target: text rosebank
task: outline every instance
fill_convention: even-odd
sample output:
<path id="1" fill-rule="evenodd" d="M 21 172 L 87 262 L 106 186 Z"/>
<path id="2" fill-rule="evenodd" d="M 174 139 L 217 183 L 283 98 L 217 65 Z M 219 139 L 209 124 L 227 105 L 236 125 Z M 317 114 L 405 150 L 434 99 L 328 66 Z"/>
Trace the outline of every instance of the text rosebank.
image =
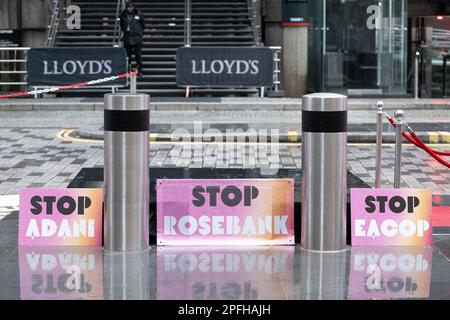
<path id="1" fill-rule="evenodd" d="M 271 234 L 288 235 L 287 224 L 288 215 L 269 215 L 262 217 L 245 216 L 242 220 L 239 216 L 233 215 L 213 215 L 209 212 L 204 212 L 206 213 L 198 218 L 188 215 L 182 216 L 177 221 L 177 217 L 168 215 L 164 217 L 164 235 L 178 235 L 177 230 L 183 235 L 189 236 L 198 232 L 202 235 L 263 235 L 267 233 Z M 197 207 L 202 207 L 207 205 L 211 208 L 217 207 L 219 201 L 226 207 L 233 208 L 241 204 L 245 207 L 251 207 L 253 201 L 258 197 L 259 193 L 258 189 L 253 186 L 244 186 L 242 190 L 235 186 L 228 186 L 222 189 L 218 186 L 209 186 L 207 187 L 197 186 L 192 189 L 192 204 Z"/>
<path id="2" fill-rule="evenodd" d="M 80 219 L 71 223 L 66 219 L 62 219 L 58 226 L 53 219 L 30 219 L 25 236 L 33 238 L 38 237 L 51 237 L 56 236 L 62 238 L 78 237 L 82 236 L 92 238 L 95 236 L 95 219 Z M 67 216 L 74 214 L 83 216 L 86 209 L 90 207 L 92 203 L 91 199 L 85 196 L 81 196 L 76 199 L 69 196 L 64 196 L 58 199 L 54 196 L 33 196 L 30 200 L 32 214 L 37 216 L 43 214 L 47 215 L 60 214 Z M 56 203 L 56 212 L 53 208 Z"/>
<path id="3" fill-rule="evenodd" d="M 414 236 L 423 237 L 425 233 L 430 227 L 430 223 L 426 220 L 420 220 L 415 221 L 411 219 L 404 219 L 399 223 L 392 219 L 385 219 L 379 226 L 375 219 L 371 219 L 367 225 L 366 219 L 355 219 L 355 235 L 358 237 L 373 237 L 373 238 L 382 236 L 389 237 L 394 237 L 398 234 L 404 237 L 412 237 Z M 406 199 L 400 196 L 394 196 L 390 198 L 386 196 L 367 196 L 365 199 L 365 213 L 370 214 L 376 212 L 378 207 L 378 213 L 386 213 L 386 207 L 395 214 L 399 214 L 406 213 L 410 214 L 414 213 L 414 209 L 420 205 L 420 201 L 418 197 L 412 196 L 408 196 Z"/>

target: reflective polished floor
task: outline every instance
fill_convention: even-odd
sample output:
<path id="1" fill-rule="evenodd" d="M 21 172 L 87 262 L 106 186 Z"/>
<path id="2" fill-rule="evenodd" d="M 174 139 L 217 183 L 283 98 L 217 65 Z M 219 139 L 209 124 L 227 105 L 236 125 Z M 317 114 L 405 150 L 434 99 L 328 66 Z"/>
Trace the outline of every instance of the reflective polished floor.
<path id="1" fill-rule="evenodd" d="M 262 299 L 274 300 L 290 299 L 450 299 L 450 235 L 434 236 L 433 247 L 353 247 L 341 253 L 321 253 L 305 251 L 298 246 L 222 247 L 162 247 L 152 246 L 149 251 L 138 253 L 108 253 L 99 248 L 75 247 L 0 247 L 0 299 L 126 299 L 163 300 L 182 299 L 192 300 L 239 299 L 247 300 Z"/>

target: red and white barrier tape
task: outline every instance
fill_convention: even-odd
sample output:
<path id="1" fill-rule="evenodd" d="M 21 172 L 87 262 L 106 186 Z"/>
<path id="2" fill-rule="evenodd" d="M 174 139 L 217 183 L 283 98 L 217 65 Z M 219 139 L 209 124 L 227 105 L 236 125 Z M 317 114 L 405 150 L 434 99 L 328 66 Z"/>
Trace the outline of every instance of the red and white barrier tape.
<path id="1" fill-rule="evenodd" d="M 24 96 L 55 92 L 75 88 L 90 86 L 112 81 L 123 78 L 132 76 L 138 74 L 138 71 L 134 71 L 114 76 L 108 77 L 101 79 L 84 82 L 79 83 L 75 84 L 56 87 L 30 91 L 28 92 L 22 92 L 7 94 L 0 95 L 0 99 L 5 98 L 11 98 Z"/>

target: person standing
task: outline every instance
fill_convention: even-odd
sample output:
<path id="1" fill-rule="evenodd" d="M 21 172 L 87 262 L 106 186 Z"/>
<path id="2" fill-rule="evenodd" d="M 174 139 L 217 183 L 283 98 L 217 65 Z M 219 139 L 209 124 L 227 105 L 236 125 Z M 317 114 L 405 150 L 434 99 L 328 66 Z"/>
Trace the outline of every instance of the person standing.
<path id="1" fill-rule="evenodd" d="M 135 55 L 138 73 L 138 76 L 142 76 L 143 68 L 142 57 L 142 53 L 143 35 L 145 28 L 145 20 L 144 16 L 136 7 L 134 1 L 127 1 L 126 5 L 126 9 L 121 13 L 120 20 L 120 24 L 123 35 L 124 46 L 126 50 L 130 65 L 131 65 L 132 57 L 133 53 Z"/>

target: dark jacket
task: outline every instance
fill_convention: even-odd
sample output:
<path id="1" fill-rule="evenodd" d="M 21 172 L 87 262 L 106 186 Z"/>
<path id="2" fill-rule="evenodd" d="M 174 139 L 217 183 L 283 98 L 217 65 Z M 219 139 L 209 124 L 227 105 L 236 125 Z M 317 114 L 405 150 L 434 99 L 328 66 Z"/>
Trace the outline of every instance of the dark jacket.
<path id="1" fill-rule="evenodd" d="M 120 23 L 121 29 L 124 35 L 123 38 L 125 45 L 135 45 L 142 44 L 142 42 L 145 26 L 145 18 L 143 14 L 136 9 L 130 15 L 127 10 L 123 11 L 120 16 Z"/>

